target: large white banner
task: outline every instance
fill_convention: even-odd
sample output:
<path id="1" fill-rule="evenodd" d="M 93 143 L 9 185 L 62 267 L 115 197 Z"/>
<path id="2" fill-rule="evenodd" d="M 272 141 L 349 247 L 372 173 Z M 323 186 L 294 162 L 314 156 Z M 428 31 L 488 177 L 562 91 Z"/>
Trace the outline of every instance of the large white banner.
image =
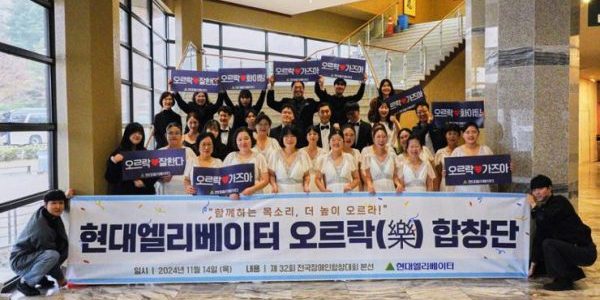
<path id="1" fill-rule="evenodd" d="M 201 282 L 324 280 L 413 278 L 526 278 L 528 269 L 530 212 L 524 194 L 484 193 L 480 194 L 440 193 L 385 193 L 374 195 L 355 193 L 351 194 L 300 194 L 255 196 L 241 201 L 232 201 L 216 196 L 82 196 L 71 199 L 70 242 L 67 279 L 76 284 L 101 284 Z"/>

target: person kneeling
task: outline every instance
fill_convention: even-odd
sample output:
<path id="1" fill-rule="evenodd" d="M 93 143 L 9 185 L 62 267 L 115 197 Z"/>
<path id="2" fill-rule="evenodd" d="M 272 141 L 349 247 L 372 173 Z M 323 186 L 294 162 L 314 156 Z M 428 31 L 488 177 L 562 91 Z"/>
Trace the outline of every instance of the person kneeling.
<path id="1" fill-rule="evenodd" d="M 545 289 L 555 291 L 570 290 L 574 289 L 573 282 L 585 277 L 584 271 L 578 266 L 589 266 L 595 262 L 597 255 L 596 247 L 591 236 L 591 229 L 582 222 L 567 198 L 552 193 L 552 181 L 544 175 L 538 175 L 531 180 L 531 194 L 528 198 L 528 202 L 532 207 L 531 214 L 536 223 L 536 229 L 533 244 L 532 261 L 529 272 L 529 277 L 540 273 L 539 269 L 545 267 L 546 271 L 550 277 L 554 278 L 553 282 L 544 285 Z"/>
<path id="2" fill-rule="evenodd" d="M 67 282 L 60 268 L 61 264 L 66 260 L 68 253 L 68 238 L 61 217 L 64 210 L 67 197 L 62 190 L 54 190 L 47 193 L 44 197 L 44 206 L 39 208 L 33 215 L 20 235 L 10 254 L 11 269 L 21 277 L 16 289 L 26 296 L 40 295 L 40 291 L 36 287 L 47 289 L 54 287 L 54 282 L 47 279 L 46 274 L 55 278 L 60 286 L 64 286 Z"/>

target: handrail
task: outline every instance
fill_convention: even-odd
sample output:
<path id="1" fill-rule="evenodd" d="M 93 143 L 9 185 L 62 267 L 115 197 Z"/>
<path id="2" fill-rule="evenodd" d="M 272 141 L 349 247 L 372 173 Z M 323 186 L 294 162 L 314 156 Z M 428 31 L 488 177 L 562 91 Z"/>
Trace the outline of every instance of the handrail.
<path id="1" fill-rule="evenodd" d="M 371 60 L 367 50 L 364 47 L 364 46 L 361 41 L 358 41 L 358 44 L 359 48 L 363 49 L 364 55 L 370 70 L 375 83 L 379 82 L 379 80 L 376 71 L 375 71 L 373 66 L 374 66 Z"/>
<path id="2" fill-rule="evenodd" d="M 435 29 L 442 24 L 443 21 L 449 18 L 449 16 L 453 15 L 459 10 L 463 8 L 465 4 L 464 0 L 462 2 L 451 11 L 447 14 L 436 24 L 429 30 L 424 34 L 414 43 L 409 47 L 403 50 L 403 51 L 407 52 L 409 51 L 419 43 Z"/>
<path id="3" fill-rule="evenodd" d="M 399 1 L 393 1 L 395 2 L 389 4 L 386 8 L 363 24 L 339 41 L 338 44 L 339 45 L 343 43 L 352 36 L 359 31 L 369 24 L 374 20 L 384 13 L 389 9 L 395 5 L 399 5 Z"/>

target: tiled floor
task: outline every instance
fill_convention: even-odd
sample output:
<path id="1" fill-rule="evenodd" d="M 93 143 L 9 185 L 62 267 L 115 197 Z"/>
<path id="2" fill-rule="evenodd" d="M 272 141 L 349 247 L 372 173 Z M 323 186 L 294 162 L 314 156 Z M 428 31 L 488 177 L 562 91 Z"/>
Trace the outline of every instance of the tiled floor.
<path id="1" fill-rule="evenodd" d="M 533 298 L 556 299 L 560 298 L 576 300 L 594 298 L 600 298 L 600 262 L 592 266 L 584 269 L 588 277 L 576 283 L 576 290 L 565 292 L 549 292 L 540 288 L 547 279 L 526 280 L 490 279 L 432 280 L 397 280 L 363 281 L 308 282 L 217 284 L 152 285 L 130 286 L 101 286 L 48 291 L 49 299 L 209 299 L 213 300 L 222 299 L 351 299 L 495 299 L 516 299 Z M 583 166 L 580 170 L 580 188 L 579 211 L 585 223 L 592 227 L 595 242 L 600 242 L 600 163 Z M 12 299 L 24 298 L 20 293 L 14 293 Z"/>

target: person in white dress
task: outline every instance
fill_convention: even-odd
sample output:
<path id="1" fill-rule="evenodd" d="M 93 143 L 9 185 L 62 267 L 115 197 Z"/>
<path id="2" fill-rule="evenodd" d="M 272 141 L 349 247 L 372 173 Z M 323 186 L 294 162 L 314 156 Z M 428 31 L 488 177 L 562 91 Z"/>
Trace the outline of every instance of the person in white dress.
<path id="1" fill-rule="evenodd" d="M 174 195 L 185 194 L 184 175 L 189 173 L 193 168 L 193 162 L 196 158 L 196 156 L 192 149 L 183 145 L 183 134 L 181 125 L 177 123 L 170 123 L 166 128 L 166 137 L 168 145 L 159 149 L 159 150 L 172 149 L 185 149 L 185 165 L 184 174 L 180 175 L 169 175 L 161 177 L 157 182 L 157 194 L 164 195 Z"/>
<path id="2" fill-rule="evenodd" d="M 482 155 L 493 155 L 492 150 L 488 146 L 478 144 L 478 138 L 480 133 L 479 128 L 476 123 L 468 122 L 463 129 L 462 136 L 465 142 L 462 146 L 460 146 L 453 150 L 451 157 L 479 156 Z M 485 184 L 483 185 L 458 185 L 454 187 L 455 192 L 490 192 L 490 184 Z"/>
<path id="3" fill-rule="evenodd" d="M 199 154 L 197 158 L 193 161 L 193 167 L 211 168 L 218 168 L 222 167 L 222 162 L 220 159 L 212 157 L 212 153 L 214 148 L 214 143 L 215 137 L 210 133 L 206 132 L 202 133 L 198 136 L 198 142 Z M 194 173 L 194 169 L 192 168 L 190 172 L 185 174 L 184 177 L 185 193 L 192 195 L 196 195 L 197 192 L 192 180 L 195 178 Z"/>
<path id="4" fill-rule="evenodd" d="M 395 153 L 389 150 L 388 141 L 388 133 L 384 126 L 377 124 L 372 128 L 372 133 L 373 143 L 372 150 L 364 153 L 361 166 L 365 180 L 366 189 L 369 193 L 401 191 L 395 187 L 401 188 L 401 185 L 397 176 L 397 166 Z"/>
<path id="5" fill-rule="evenodd" d="M 297 144 L 300 134 L 297 128 L 293 126 L 287 126 L 282 128 L 282 134 L 281 138 L 284 148 L 272 153 L 268 162 L 269 172 L 272 189 L 272 193 L 294 193 L 309 192 L 310 170 L 310 159 L 306 153 L 297 149 Z"/>
<path id="6" fill-rule="evenodd" d="M 398 159 L 401 161 L 405 160 L 408 156 L 407 150 L 408 144 L 408 138 L 412 135 L 412 131 L 407 128 L 402 128 L 398 133 L 398 147 L 396 151 L 398 155 Z M 428 162 L 433 165 L 434 157 L 430 150 L 424 146 L 420 154 L 420 158 Z"/>
<path id="7" fill-rule="evenodd" d="M 301 152 L 305 152 L 309 158 L 310 162 L 310 168 L 309 172 L 310 176 L 309 185 L 309 192 L 320 192 L 315 183 L 315 177 L 317 172 L 316 165 L 317 160 L 319 156 L 325 155 L 328 153 L 324 149 L 317 146 L 320 136 L 319 132 L 316 127 L 312 126 L 307 129 L 306 136 L 307 141 L 308 145 L 304 147 L 299 150 Z"/>
<path id="8" fill-rule="evenodd" d="M 398 176 L 401 186 L 399 190 L 403 190 L 409 192 L 420 192 L 433 191 L 433 181 L 435 178 L 435 173 L 429 161 L 422 159 L 420 155 L 423 148 L 420 141 L 419 137 L 413 135 L 408 139 L 407 150 L 407 157 L 403 160 L 399 160 L 398 163 L 399 167 Z"/>
<path id="9" fill-rule="evenodd" d="M 388 145 L 393 145 L 392 142 L 396 139 L 390 138 L 396 129 L 396 124 L 392 120 L 393 116 L 389 115 L 389 104 L 385 101 L 379 100 L 374 104 L 376 105 L 373 109 L 369 110 L 368 117 L 371 122 L 371 125 L 374 126 L 378 124 L 382 125 L 386 129 L 388 136 Z"/>
<path id="10" fill-rule="evenodd" d="M 262 193 L 262 189 L 269 183 L 269 176 L 267 163 L 262 154 L 252 151 L 252 146 L 254 142 L 254 138 L 252 137 L 252 133 L 247 127 L 240 127 L 234 132 L 235 151 L 230 153 L 223 162 L 223 166 L 228 166 L 242 164 L 247 164 L 249 163 L 254 164 L 254 178 L 255 180 L 254 185 L 247 188 L 242 191 L 241 194 L 247 196 L 257 193 Z M 239 193 L 235 193 L 230 195 L 231 200 L 239 200 Z"/>
<path id="11" fill-rule="evenodd" d="M 360 171 L 361 162 L 362 158 L 361 153 L 358 149 L 352 147 L 355 143 L 356 136 L 356 132 L 353 126 L 347 124 L 342 126 L 343 142 L 343 152 L 352 155 L 356 164 L 356 168 L 359 172 L 359 183 L 357 187 L 356 187 L 354 191 L 363 191 L 363 180 L 362 175 Z"/>
<path id="12" fill-rule="evenodd" d="M 270 128 L 272 124 L 270 118 L 266 115 L 261 113 L 256 119 L 256 133 L 255 135 L 256 143 L 252 150 L 263 155 L 268 161 L 271 154 L 276 151 L 281 150 L 281 147 L 278 140 L 269 136 Z"/>
<path id="13" fill-rule="evenodd" d="M 443 192 L 450 192 L 454 191 L 454 186 L 445 186 L 445 179 L 442 175 L 444 168 L 444 159 L 452 154 L 453 150 L 457 148 L 460 138 L 460 128 L 455 124 L 448 124 L 445 129 L 445 137 L 447 142 L 447 146 L 437 151 L 434 160 L 434 169 L 436 172 L 436 179 L 434 183 L 435 190 Z"/>
<path id="14" fill-rule="evenodd" d="M 331 150 L 328 154 L 319 157 L 316 164 L 317 172 L 315 180 L 319 191 L 324 192 L 345 193 L 353 190 L 359 185 L 359 177 L 357 165 L 352 155 L 343 152 L 343 136 L 341 130 L 335 129 L 331 131 L 329 138 L 329 143 Z"/>

